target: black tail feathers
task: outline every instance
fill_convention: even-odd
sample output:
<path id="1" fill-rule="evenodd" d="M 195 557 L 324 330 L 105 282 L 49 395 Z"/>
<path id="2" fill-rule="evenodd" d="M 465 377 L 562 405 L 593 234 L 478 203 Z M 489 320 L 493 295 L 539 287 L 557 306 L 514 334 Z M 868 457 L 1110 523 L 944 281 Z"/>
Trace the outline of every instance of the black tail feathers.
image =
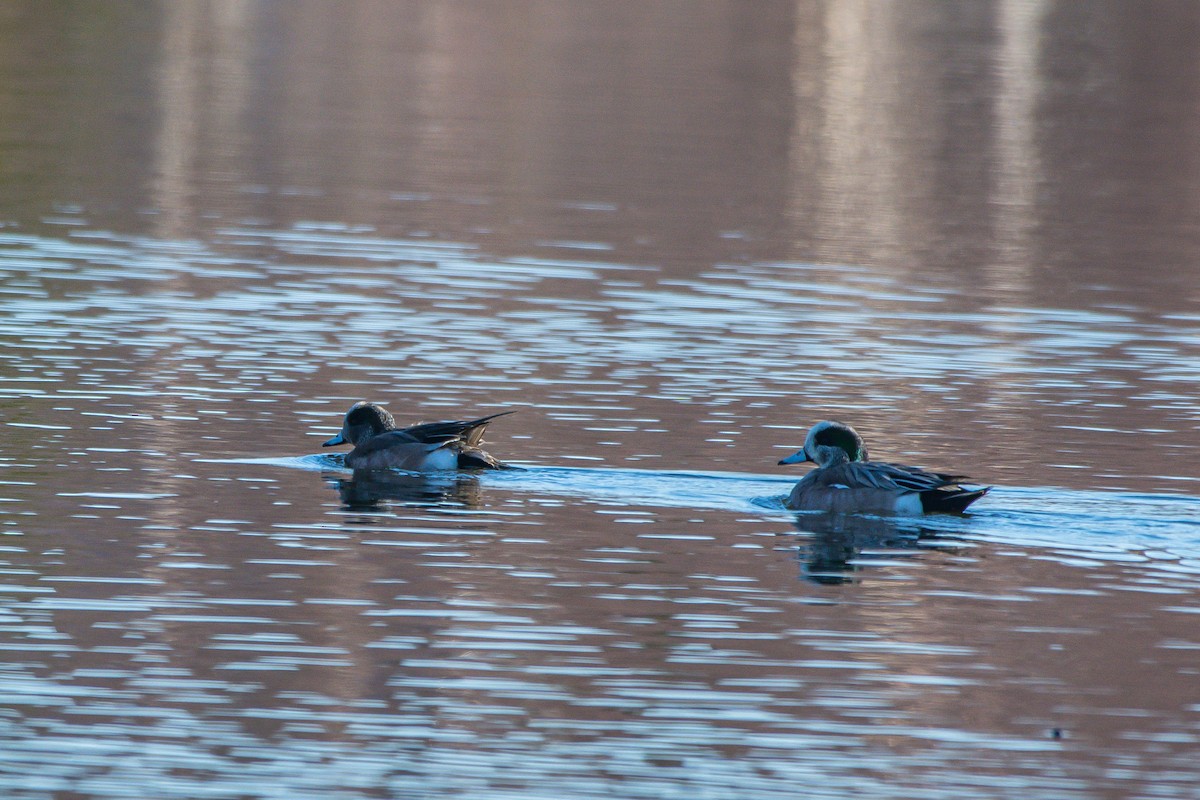
<path id="1" fill-rule="evenodd" d="M 956 486 L 946 486 L 940 488 L 923 491 L 920 494 L 923 509 L 925 513 L 963 513 L 973 503 L 988 493 L 991 487 L 986 487 L 978 489 L 966 489 Z"/>

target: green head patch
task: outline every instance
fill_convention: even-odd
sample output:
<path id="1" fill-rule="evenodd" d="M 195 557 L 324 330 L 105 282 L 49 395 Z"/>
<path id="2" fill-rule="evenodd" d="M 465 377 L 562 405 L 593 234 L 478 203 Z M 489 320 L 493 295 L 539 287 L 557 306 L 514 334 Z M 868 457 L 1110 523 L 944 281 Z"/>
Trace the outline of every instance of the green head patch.
<path id="1" fill-rule="evenodd" d="M 839 423 L 835 423 L 816 433 L 813 443 L 817 446 L 827 446 L 840 448 L 846 453 L 850 461 L 867 461 L 867 452 L 862 439 L 852 428 Z"/>

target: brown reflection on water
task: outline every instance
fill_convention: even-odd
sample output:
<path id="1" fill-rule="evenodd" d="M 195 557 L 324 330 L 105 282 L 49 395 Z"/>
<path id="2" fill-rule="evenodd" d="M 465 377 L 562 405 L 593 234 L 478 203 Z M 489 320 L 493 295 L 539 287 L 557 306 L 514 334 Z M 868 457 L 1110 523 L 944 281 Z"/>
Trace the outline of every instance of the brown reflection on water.
<path id="1" fill-rule="evenodd" d="M 1067 774 L 1117 797 L 1188 772 L 1195 738 L 1192 505 L 1177 513 L 1127 495 L 1070 495 L 1044 486 L 1195 492 L 1197 174 L 1199 9 L 1189 4 L 1055 3 L 690 2 L 6 3 L 0 13 L 0 232 L 38 232 L 41 249 L 6 260 L 3 301 L 31 321 L 3 334 L 4 377 L 45 381 L 43 394 L 4 383 L 4 586 L 5 633 L 17 637 L 3 665 L 72 687 L 133 687 L 164 670 L 200 680 L 218 698 L 199 713 L 303 762 L 302 739 L 371 746 L 380 764 L 410 752 L 477 751 L 492 768 L 565 740 L 597 776 L 632 763 L 633 781 L 677 757 L 672 790 L 709 773 L 688 770 L 733 754 L 770 777 L 801 759 L 856 751 L 827 772 L 892 771 L 885 754 L 915 753 L 901 768 L 968 779 L 977 763 L 1014 781 Z M 881 522 L 824 529 L 743 505 L 744 480 L 694 508 L 599 495 L 595 474 L 567 493 L 474 481 L 377 480 L 228 458 L 299 456 L 362 395 L 392 403 L 405 421 L 522 405 L 493 435 L 498 455 L 520 461 L 765 472 L 817 417 L 850 414 L 877 454 L 1032 489 L 1034 502 L 1000 488 L 942 537 Z M 400 718 L 465 736 L 449 748 L 431 734 L 407 749 L 378 734 Z M 109 231 L 123 237 L 108 256 L 62 250 Z M 32 743 L 61 720 L 42 710 L 24 714 Z M 1061 724 L 1082 747 L 1060 751 L 1043 734 Z M 318 716 L 322 704 L 376 718 L 352 723 Z M 793 733 L 828 737 L 812 748 L 776 744 Z M 1146 506 L 1168 521 L 1144 535 Z M 559 263 L 520 271 L 518 261 L 541 256 Z M 637 489 L 667 480 L 655 473 L 626 480 Z M 443 240 L 442 255 L 412 245 Z"/>
<path id="2" fill-rule="evenodd" d="M 54 203 L 82 202 L 90 213 L 134 223 L 149 208 L 156 232 L 173 238 L 246 217 L 284 222 L 304 215 L 485 242 L 500 252 L 527 252 L 532 242 L 565 240 L 603 243 L 619 259 L 687 272 L 722 259 L 783 258 L 887 266 L 920 282 L 935 268 L 1000 302 L 1093 302 L 1085 287 L 1102 285 L 1114 300 L 1191 303 L 1197 291 L 1187 267 L 1195 250 L 1196 53 L 1185 44 L 1200 15 L 1190 4 L 1164 4 L 1149 15 L 1133 4 L 998 3 L 994 4 L 761 3 L 752 14 L 736 3 L 626 5 L 525 3 L 290 5 L 203 3 L 153 5 L 134 17 L 132 6 L 79 5 L 73 14 L 44 13 L 38 4 L 9 3 L 8 83 L 36 87 L 7 99 L 8 176 L 23 178 L 5 208 L 9 218 L 36 218 Z M 56 47 L 106 68 L 88 73 L 121 90 L 58 96 L 43 66 Z M 119 64 L 106 54 L 105 27 L 139 26 Z M 102 114 L 82 100 L 103 95 L 120 116 Z M 131 80 L 130 63 L 144 65 L 149 86 Z M 55 40 L 63 29 L 80 34 L 68 43 Z M 64 134 L 46 142 L 45 128 Z"/>
<path id="3" fill-rule="evenodd" d="M 162 235 L 179 235 L 218 205 L 223 218 L 242 210 L 267 219 L 289 218 L 308 205 L 314 214 L 374 225 L 488 239 L 490 246 L 524 252 L 532 241 L 565 239 L 601 242 L 629 255 L 686 267 L 707 259 L 719 232 L 777 212 L 787 188 L 776 161 L 785 153 L 788 45 L 789 7 L 781 3 L 764 4 L 755 14 L 741 14 L 735 5 L 666 3 L 646 7 L 532 2 L 455 5 L 355 3 L 344 12 L 308 2 L 284 7 L 213 4 L 164 5 L 165 42 L 158 92 L 164 123 L 158 133 L 156 193 L 147 200 L 164 215 L 155 226 Z M 613 226 L 606 206 L 622 210 L 622 224 Z M 597 210 L 586 213 L 562 207 L 576 202 Z"/>
<path id="4" fill-rule="evenodd" d="M 1136 788 L 1174 761 L 1195 735 L 1193 639 L 1187 614 L 1163 612 L 1194 587 L 1194 575 L 1182 574 L 1139 592 L 1140 565 L 1102 562 L 1070 566 L 1031 549 L 962 539 L 908 561 L 876 565 L 860 583 L 816 586 L 797 582 L 797 550 L 808 546 L 784 520 L 590 503 L 548 505 L 492 487 L 471 515 L 451 507 L 394 505 L 391 514 L 339 516 L 333 493 L 314 497 L 311 483 L 282 474 L 271 498 L 290 502 L 269 528 L 215 516 L 213 509 L 250 508 L 251 485 L 226 478 L 266 478 L 261 469 L 199 464 L 208 503 L 193 496 L 179 536 L 148 530 L 110 542 L 92 541 L 46 524 L 33 529 L 44 554 L 4 552 L 9 565 L 40 573 L 57 594 L 3 604 L 63 635 L 58 657 L 6 649 L 5 661 L 35 661 L 36 674 L 67 680 L 59 666 L 68 655 L 73 686 L 108 686 L 144 709 L 202 709 L 201 718 L 269 742 L 283 756 L 306 742 L 348 742 L 398 755 L 416 746 L 430 759 L 452 753 L 500 768 L 508 758 L 530 757 L 561 741 L 586 755 L 588 741 L 619 750 L 759 763 L 804 756 L 786 744 L 786 733 L 836 732 L 835 745 L 818 749 L 838 770 L 888 769 L 916 780 L 933 768 L 961 778 L 964 757 L 978 770 L 1019 782 L 1065 770 L 1097 786 Z M 196 682 L 197 689 L 159 697 L 142 687 L 158 674 Z M 119 712 L 83 695 L 77 704 L 118 731 L 129 731 Z M 882 749 L 870 769 L 845 762 L 835 748 Z M 1124 779 L 1103 775 L 1105 753 L 1137 757 Z M 1072 747 L 1053 751 L 1043 741 L 1052 726 L 1067 729 Z M 131 583 L 75 583 L 85 567 L 92 578 L 124 577 Z M 105 571 L 122 562 L 142 564 L 137 574 L 111 575 Z M 391 739 L 396 725 L 415 726 L 402 748 Z M 44 722 L 72 712 L 44 708 L 36 715 Z M 1161 746 L 1141 749 L 1142 737 L 1161 737 Z M 448 744 L 429 731 L 466 737 Z M 202 688 L 213 701 L 198 705 L 193 695 Z M 150 725 L 134 735 L 153 738 L 160 732 Z M 987 736 L 1009 744 L 989 749 Z M 873 522 L 858 532 L 879 534 Z"/>
<path id="5" fill-rule="evenodd" d="M 1166 451 L 1196 428 L 1187 373 L 1197 354 L 1186 321 L 1196 299 L 1194 171 L 1196 55 L 1184 46 L 1197 12 L 1181 3 L 1146 16 L 1122 4 L 756 4 L 755 13 L 724 3 L 614 7 L 602 3 L 352 4 L 343 12 L 320 4 L 189 3 L 134 7 L 81 4 L 72 15 L 15 2 L 0 63 L 13 89 L 5 99 L 2 216 L 28 228 L 65 205 L 69 221 L 187 239 L 246 224 L 286 229 L 304 220 L 332 220 L 381 235 L 424 235 L 480 245 L 488 256 L 564 256 L 640 267 L 641 271 L 584 280 L 543 280 L 536 288 L 552 305 L 585 300 L 604 333 L 646 338 L 680 299 L 664 293 L 658 310 L 634 316 L 613 298 L 618 283 L 653 292 L 674 279 L 709 285 L 716 264 L 737 276 L 748 263 L 828 261 L 818 283 L 853 299 L 866 283 L 892 282 L 884 296 L 857 301 L 878 324 L 855 330 L 865 373 L 812 398 L 833 364 L 795 358 L 792 397 L 733 408 L 750 453 L 782 443 L 766 426 L 808 425 L 814 417 L 847 413 L 884 443 L 925 437 L 919 458 L 960 459 L 959 431 L 970 431 L 984 480 L 1159 488 Z M 759 461 L 705 445 L 713 425 L 648 377 L 602 364 L 581 377 L 653 408 L 630 410 L 673 438 L 648 433 L 618 456 L 670 452 L 678 463 L 759 466 Z M 872 354 L 894 352 L 897 338 L 928 332 L 968 342 L 960 348 L 1016 364 L 1003 376 L 952 368 L 937 386 L 869 372 Z M 1077 349 L 1040 354 L 1037 320 L 979 318 L 1016 307 L 1114 311 L 1123 318 L 1069 320 L 1063 327 L 1105 333 L 1136 326 L 1130 340 L 1097 347 L 1096 367 L 1053 388 L 1034 379 L 1077 367 Z M 558 453 L 594 451 L 596 439 L 570 420 L 552 422 Z M 763 339 L 761 352 L 779 352 L 817 333 L 808 308 L 792 307 L 795 335 Z M 202 296 L 245 287 L 239 276 L 201 282 L 182 275 L 158 284 Z M 905 325 L 909 288 L 938 293 L 937 321 Z M 481 316 L 528 312 L 520 291 L 475 298 Z M 328 364 L 292 392 L 332 396 L 344 365 Z M 542 358 L 537 377 L 554 384 L 580 379 L 584 369 Z M 813 289 L 779 271 L 780 300 L 813 297 Z M 398 289 L 406 308 L 444 307 L 416 286 Z M 323 257 L 284 256 L 264 246 L 265 264 L 289 257 L 314 270 L 328 267 Z M 310 324 L 336 337 L 346 317 L 313 313 Z M 143 369 L 168 375 L 178 354 L 165 347 Z M 580 399 L 527 388 L 523 400 L 549 405 Z M 1178 340 L 1148 367 L 1133 353 L 1161 348 L 1163 336 Z M 1067 462 L 1080 478 L 1040 470 L 1046 461 Z M 689 400 L 708 405 L 726 400 L 701 387 Z M 127 32 L 119 59 L 108 45 L 113 29 Z M 158 420 L 164 441 L 181 435 L 178 425 Z M 1109 471 L 1112 450 L 1121 449 L 1126 467 Z"/>
<path id="6" fill-rule="evenodd" d="M 1166 5 L 1153 15 L 1131 4 L 1010 3 L 889 5 L 832 3 L 797 29 L 796 122 L 792 131 L 791 192 L 795 256 L 835 262 L 887 264 L 919 281 L 930 267 L 958 273 L 964 284 L 984 283 L 992 301 L 1091 305 L 1090 287 L 1103 286 L 1114 302 L 1159 303 L 1163 291 L 1180 290 L 1174 308 L 1194 301 L 1197 289 L 1190 266 L 1197 248 L 1196 231 L 1197 51 L 1182 44 L 1200 25 L 1200 11 L 1187 4 Z"/>

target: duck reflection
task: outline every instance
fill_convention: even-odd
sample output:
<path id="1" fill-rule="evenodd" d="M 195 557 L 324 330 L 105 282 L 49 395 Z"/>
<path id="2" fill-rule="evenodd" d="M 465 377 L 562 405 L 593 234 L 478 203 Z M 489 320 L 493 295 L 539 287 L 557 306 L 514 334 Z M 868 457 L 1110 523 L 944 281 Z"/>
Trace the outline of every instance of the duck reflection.
<path id="1" fill-rule="evenodd" d="M 474 508 L 481 504 L 482 496 L 478 478 L 473 475 L 460 473 L 426 474 L 405 473 L 382 470 L 358 470 L 350 477 L 340 474 L 325 474 L 325 481 L 337 491 L 345 510 L 364 512 L 385 511 L 391 503 L 422 506 L 450 504 Z"/>
<path id="2" fill-rule="evenodd" d="M 834 585 L 857 582 L 869 566 L 864 563 L 864 552 L 887 550 L 886 558 L 891 561 L 916 558 L 930 550 L 949 552 L 956 550 L 955 542 L 938 531 L 910 519 L 900 518 L 879 518 L 837 514 L 796 515 L 792 522 L 796 529 L 807 536 L 800 543 L 798 554 L 803 577 L 817 584 Z"/>

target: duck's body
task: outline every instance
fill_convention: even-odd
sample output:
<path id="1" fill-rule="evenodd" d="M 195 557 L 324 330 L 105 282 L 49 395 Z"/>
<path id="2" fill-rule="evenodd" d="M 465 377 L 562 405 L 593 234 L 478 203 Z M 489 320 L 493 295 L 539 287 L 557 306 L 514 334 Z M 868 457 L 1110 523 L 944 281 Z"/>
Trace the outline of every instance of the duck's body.
<path id="1" fill-rule="evenodd" d="M 916 515 L 939 512 L 960 513 L 989 491 L 991 487 L 965 488 L 959 483 L 967 476 L 931 472 L 912 466 L 870 461 L 861 437 L 851 426 L 824 420 L 811 429 L 801 450 L 778 463 L 785 464 L 812 462 L 818 466 L 796 484 L 784 504 L 792 510 L 852 513 Z"/>
<path id="2" fill-rule="evenodd" d="M 357 470 L 396 469 L 414 472 L 425 472 L 466 469 L 502 469 L 506 466 L 479 447 L 486 426 L 496 418 L 513 412 L 503 412 L 474 420 L 427 423 L 398 429 L 392 415 L 379 405 L 367 402 L 358 402 L 347 412 L 340 433 L 322 444 L 326 447 L 351 443 L 354 449 L 345 456 L 345 466 Z"/>

